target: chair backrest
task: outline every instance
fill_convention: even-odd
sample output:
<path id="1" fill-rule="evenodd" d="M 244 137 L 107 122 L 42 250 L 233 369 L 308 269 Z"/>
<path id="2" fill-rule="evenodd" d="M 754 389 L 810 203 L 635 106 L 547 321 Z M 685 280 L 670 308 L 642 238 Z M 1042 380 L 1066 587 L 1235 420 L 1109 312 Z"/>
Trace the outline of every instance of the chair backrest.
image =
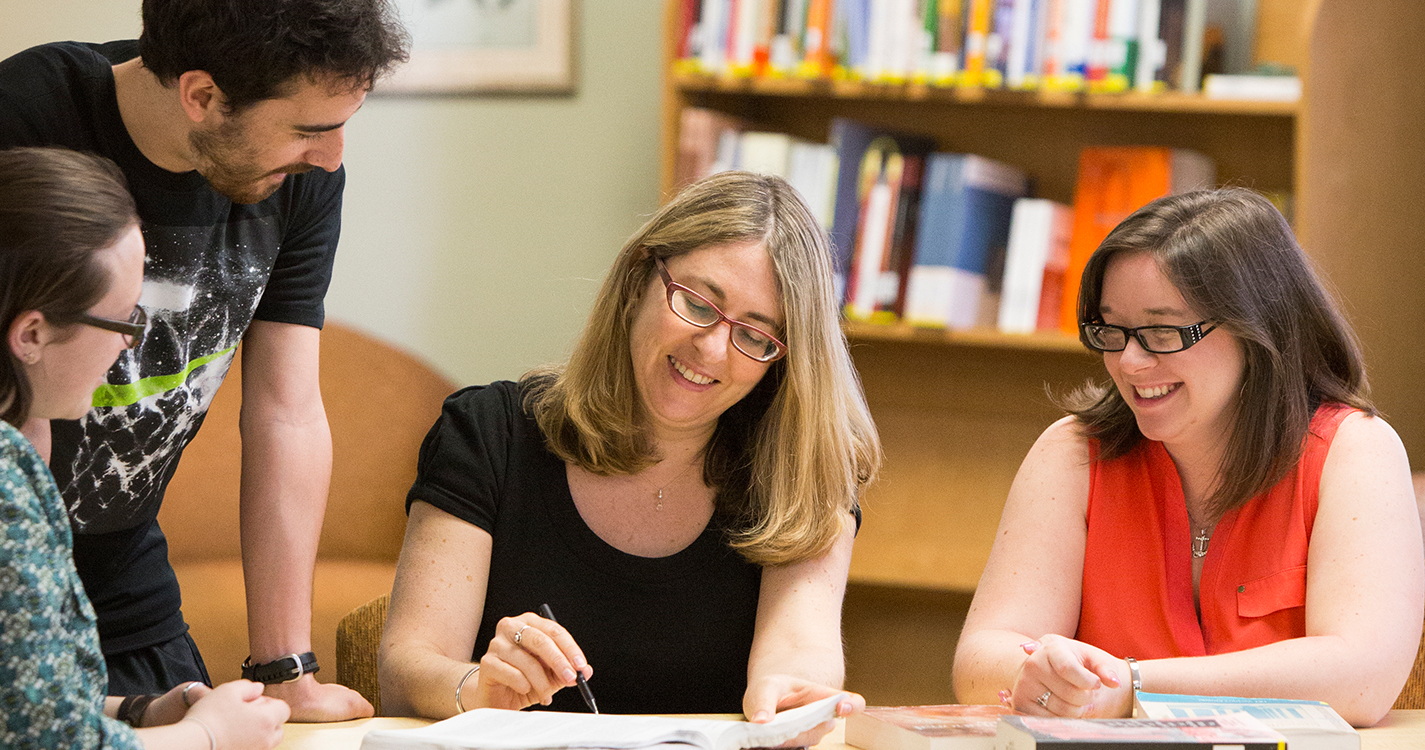
<path id="1" fill-rule="evenodd" d="M 337 682 L 358 692 L 375 707 L 376 714 L 380 715 L 379 685 L 377 669 L 377 653 L 386 617 L 390 596 L 383 595 L 355 609 L 340 620 L 336 632 L 336 660 Z"/>
<path id="2" fill-rule="evenodd" d="M 1425 633 L 1422 633 L 1422 639 L 1408 680 L 1393 707 L 1397 709 L 1425 709 Z M 1423 528 L 1425 524 L 1425 472 L 1417 472 L 1412 476 L 1418 505 L 1421 512 Z M 1425 527 L 1421 531 L 1425 534 Z"/>
<path id="3" fill-rule="evenodd" d="M 395 562 L 399 555 L 405 523 L 403 500 L 415 477 L 416 450 L 455 386 L 427 364 L 390 344 L 330 320 L 321 334 L 321 389 L 333 440 L 333 466 L 327 511 L 317 558 Z M 241 349 L 213 402 L 198 436 L 188 447 L 168 489 L 159 519 L 169 541 L 170 560 L 177 562 L 239 558 L 240 553 L 238 517 L 241 450 L 238 421 L 241 406 Z"/>

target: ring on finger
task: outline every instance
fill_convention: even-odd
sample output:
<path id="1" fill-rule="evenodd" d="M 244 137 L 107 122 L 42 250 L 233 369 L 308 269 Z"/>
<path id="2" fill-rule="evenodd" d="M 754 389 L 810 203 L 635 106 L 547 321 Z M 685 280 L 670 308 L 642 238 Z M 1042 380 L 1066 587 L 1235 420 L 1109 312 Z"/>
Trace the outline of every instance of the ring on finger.
<path id="1" fill-rule="evenodd" d="M 185 705 L 190 707 L 194 704 L 189 699 L 189 692 L 195 687 L 201 683 L 196 681 L 192 681 L 185 686 L 181 692 L 181 697 Z"/>
<path id="2" fill-rule="evenodd" d="M 1047 710 L 1047 704 L 1052 694 L 1051 690 L 1046 689 L 1043 694 L 1038 697 L 1035 702 L 1039 705 Z"/>
<path id="3" fill-rule="evenodd" d="M 521 644 L 522 640 L 522 634 L 524 630 L 529 628 L 529 625 L 524 625 L 514 634 L 512 640 L 517 645 Z"/>

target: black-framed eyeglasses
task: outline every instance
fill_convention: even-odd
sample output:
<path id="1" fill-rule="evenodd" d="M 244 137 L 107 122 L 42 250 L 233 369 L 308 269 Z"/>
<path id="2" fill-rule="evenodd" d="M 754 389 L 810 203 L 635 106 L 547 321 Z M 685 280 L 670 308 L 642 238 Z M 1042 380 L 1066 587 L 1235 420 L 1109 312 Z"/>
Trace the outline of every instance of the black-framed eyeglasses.
<path id="1" fill-rule="evenodd" d="M 1159 325 L 1130 328 L 1098 322 L 1080 324 L 1081 340 L 1089 348 L 1103 352 L 1118 352 L 1125 350 L 1129 336 L 1136 339 L 1144 350 L 1154 353 L 1163 354 L 1179 352 L 1191 347 L 1216 328 L 1216 324 L 1204 329 L 1203 325 L 1210 321 L 1204 320 L 1197 323 L 1184 326 Z"/>
<path id="2" fill-rule="evenodd" d="M 724 321 L 729 324 L 730 341 L 738 351 L 756 361 L 765 363 L 774 361 L 786 355 L 787 346 L 773 335 L 755 326 L 732 319 L 725 314 L 714 304 L 698 293 L 673 281 L 662 259 L 655 257 L 655 265 L 665 285 L 669 307 L 682 320 L 700 328 L 711 328 Z"/>
<path id="3" fill-rule="evenodd" d="M 136 348 L 142 341 L 147 328 L 148 315 L 143 307 L 136 305 L 133 312 L 127 321 L 121 321 L 84 314 L 77 317 L 77 322 L 94 327 L 122 334 L 125 338 L 129 349 Z"/>

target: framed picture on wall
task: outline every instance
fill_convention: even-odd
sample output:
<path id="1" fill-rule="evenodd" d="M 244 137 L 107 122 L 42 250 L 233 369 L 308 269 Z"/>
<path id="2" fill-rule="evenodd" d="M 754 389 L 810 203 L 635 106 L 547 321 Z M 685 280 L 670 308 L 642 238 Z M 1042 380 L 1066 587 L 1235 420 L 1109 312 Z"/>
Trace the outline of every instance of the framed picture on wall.
<path id="1" fill-rule="evenodd" d="M 575 90 L 574 57 L 575 0 L 394 0 L 412 37 L 411 60 L 377 85 L 377 92 L 403 94 L 569 94 Z"/>

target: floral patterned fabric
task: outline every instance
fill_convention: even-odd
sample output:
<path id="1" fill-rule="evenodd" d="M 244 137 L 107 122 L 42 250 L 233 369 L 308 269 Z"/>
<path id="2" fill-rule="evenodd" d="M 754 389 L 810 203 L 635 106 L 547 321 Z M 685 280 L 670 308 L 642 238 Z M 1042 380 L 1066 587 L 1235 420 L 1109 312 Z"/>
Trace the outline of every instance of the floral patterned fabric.
<path id="1" fill-rule="evenodd" d="M 52 748 L 142 750 L 142 745 L 132 727 L 102 715 L 108 676 L 100 649 L 93 610 L 73 564 L 71 529 L 51 474 L 26 438 L 9 424 L 0 420 L 0 747 L 9 749 Z"/>

